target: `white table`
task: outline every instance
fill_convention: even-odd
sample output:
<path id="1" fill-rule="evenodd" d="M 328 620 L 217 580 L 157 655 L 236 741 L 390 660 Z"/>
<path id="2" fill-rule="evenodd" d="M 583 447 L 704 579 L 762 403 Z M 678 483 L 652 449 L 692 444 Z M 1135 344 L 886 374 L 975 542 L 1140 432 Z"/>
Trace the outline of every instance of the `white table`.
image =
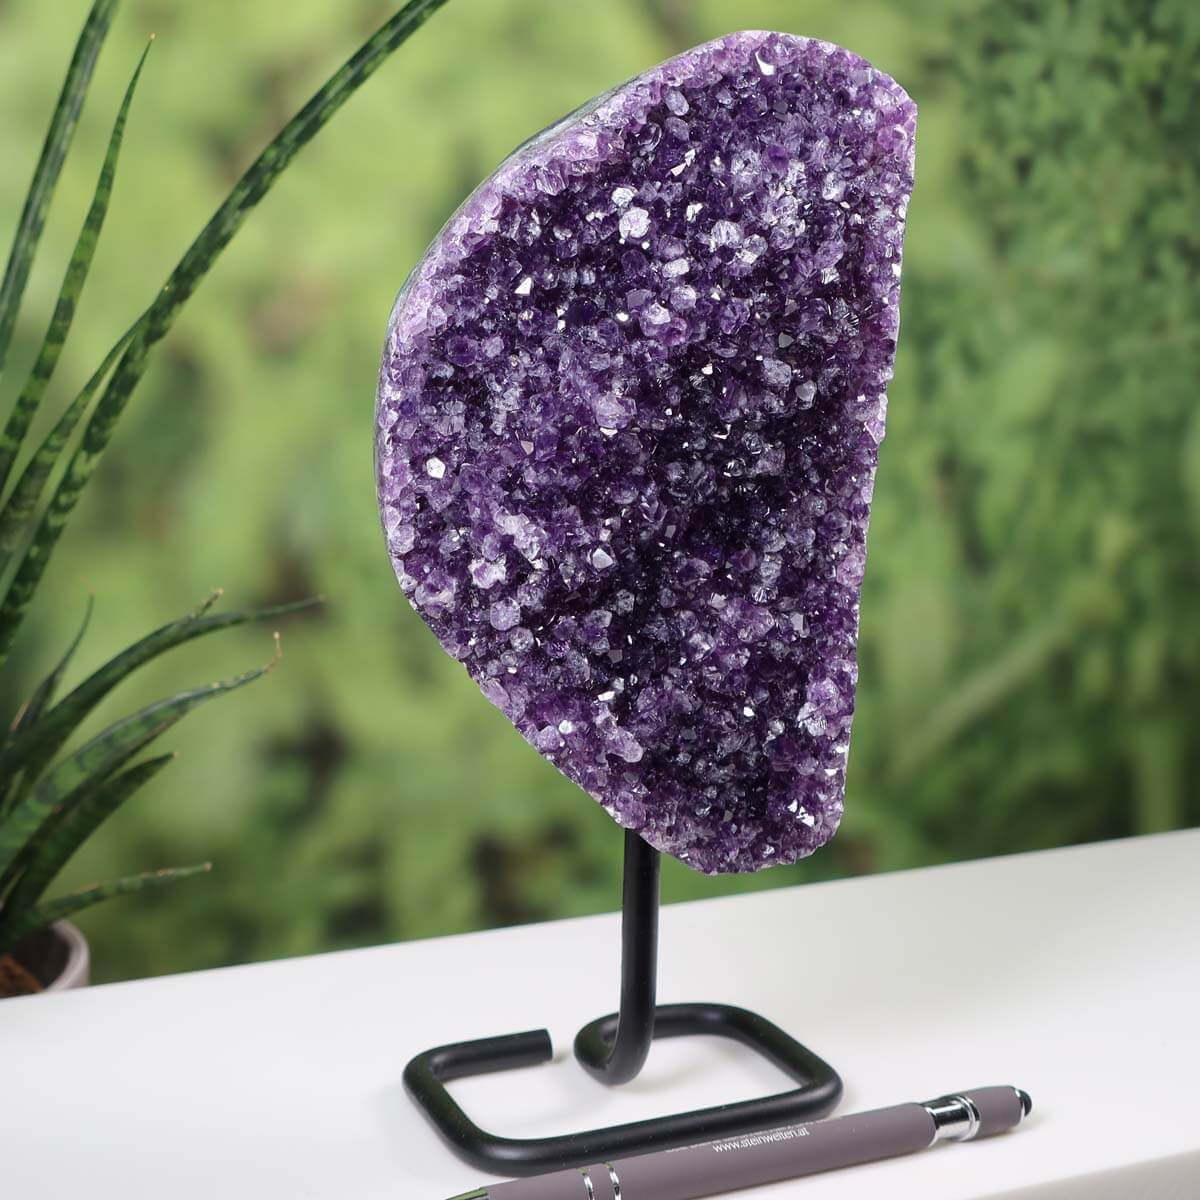
<path id="1" fill-rule="evenodd" d="M 762 1189 L 745 1195 L 826 1200 L 1036 1198 L 1040 1200 L 1196 1200 L 1200 1186 L 1200 830 L 668 907 L 662 917 L 661 1000 L 720 1000 L 756 1009 L 806 1041 L 844 1073 L 847 1112 L 993 1082 L 1021 1085 L 1035 1098 L 1034 1116 L 1012 1135 Z M 400 1085 L 402 1067 L 413 1052 L 445 1042 L 548 1024 L 560 1054 L 553 1065 L 456 1083 L 454 1092 L 482 1125 L 515 1137 L 606 1124 L 778 1090 L 782 1077 L 737 1045 L 706 1039 L 660 1043 L 636 1083 L 609 1093 L 569 1060 L 569 1042 L 581 1023 L 615 1006 L 619 919 L 610 915 L 0 1002 L 0 1194 L 22 1199 L 168 1197 L 172 1200 L 440 1200 L 486 1181 L 453 1158 L 412 1108 Z"/>

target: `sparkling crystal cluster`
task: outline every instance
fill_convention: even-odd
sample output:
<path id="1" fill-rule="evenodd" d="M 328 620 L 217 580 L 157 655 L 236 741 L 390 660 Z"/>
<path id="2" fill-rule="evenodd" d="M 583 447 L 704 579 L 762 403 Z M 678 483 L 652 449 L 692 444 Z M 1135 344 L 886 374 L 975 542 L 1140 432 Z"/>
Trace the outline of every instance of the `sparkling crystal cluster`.
<path id="1" fill-rule="evenodd" d="M 915 107 L 899 85 L 855 55 L 825 43 L 767 32 L 734 34 L 678 57 L 607 94 L 518 150 L 456 212 L 407 283 L 392 314 L 378 389 L 376 473 L 387 543 L 402 590 L 439 639 L 527 740 L 628 828 L 701 872 L 749 871 L 808 855 L 831 837 L 840 821 L 857 674 L 856 645 L 867 523 L 897 331 L 902 232 L 912 180 Z"/>

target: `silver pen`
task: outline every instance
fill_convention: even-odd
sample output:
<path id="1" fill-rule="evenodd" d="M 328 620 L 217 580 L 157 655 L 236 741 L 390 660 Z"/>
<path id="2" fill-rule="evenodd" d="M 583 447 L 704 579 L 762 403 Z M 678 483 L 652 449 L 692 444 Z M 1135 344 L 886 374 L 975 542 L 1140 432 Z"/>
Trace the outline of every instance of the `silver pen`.
<path id="1" fill-rule="evenodd" d="M 968 1141 L 1004 1132 L 1018 1126 L 1032 1110 L 1030 1095 L 1013 1087 L 995 1086 L 964 1091 L 922 1103 L 909 1103 L 826 1120 L 785 1126 L 678 1149 L 652 1153 L 479 1188 L 453 1200 L 692 1200 L 920 1151 L 941 1141 Z"/>

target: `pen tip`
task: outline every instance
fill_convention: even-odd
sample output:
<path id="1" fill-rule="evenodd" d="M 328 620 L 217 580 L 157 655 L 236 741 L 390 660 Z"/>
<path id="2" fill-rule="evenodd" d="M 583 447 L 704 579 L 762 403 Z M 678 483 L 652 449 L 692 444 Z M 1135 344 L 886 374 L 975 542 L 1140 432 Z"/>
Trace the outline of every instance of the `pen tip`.
<path id="1" fill-rule="evenodd" d="M 1030 1095 L 1022 1089 L 1017 1088 L 1016 1090 L 1022 1109 L 1023 1119 L 1029 1116 L 1032 1110 L 1033 1104 Z"/>

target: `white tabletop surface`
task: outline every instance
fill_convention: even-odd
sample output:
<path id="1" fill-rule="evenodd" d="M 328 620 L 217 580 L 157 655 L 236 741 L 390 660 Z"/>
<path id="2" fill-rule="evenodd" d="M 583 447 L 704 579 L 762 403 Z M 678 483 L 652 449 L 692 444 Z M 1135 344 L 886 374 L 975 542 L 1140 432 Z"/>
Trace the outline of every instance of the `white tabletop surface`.
<path id="1" fill-rule="evenodd" d="M 1035 1114 L 1014 1134 L 743 1193 L 748 1199 L 919 1200 L 1196 1200 L 1200 1180 L 1200 830 L 667 907 L 662 918 L 661 1000 L 720 1000 L 759 1010 L 839 1067 L 847 1083 L 843 1113 L 996 1082 L 1020 1085 L 1034 1096 Z M 783 1077 L 739 1047 L 706 1038 L 660 1043 L 637 1082 L 611 1092 L 584 1075 L 568 1055 L 575 1029 L 615 1005 L 618 920 L 615 914 L 0 1002 L 0 1195 L 23 1199 L 168 1197 L 172 1200 L 440 1200 L 487 1181 L 452 1157 L 406 1100 L 400 1073 L 411 1054 L 444 1042 L 547 1025 L 557 1041 L 555 1064 L 453 1084 L 455 1094 L 482 1125 L 516 1137 L 607 1124 L 779 1090 Z"/>

